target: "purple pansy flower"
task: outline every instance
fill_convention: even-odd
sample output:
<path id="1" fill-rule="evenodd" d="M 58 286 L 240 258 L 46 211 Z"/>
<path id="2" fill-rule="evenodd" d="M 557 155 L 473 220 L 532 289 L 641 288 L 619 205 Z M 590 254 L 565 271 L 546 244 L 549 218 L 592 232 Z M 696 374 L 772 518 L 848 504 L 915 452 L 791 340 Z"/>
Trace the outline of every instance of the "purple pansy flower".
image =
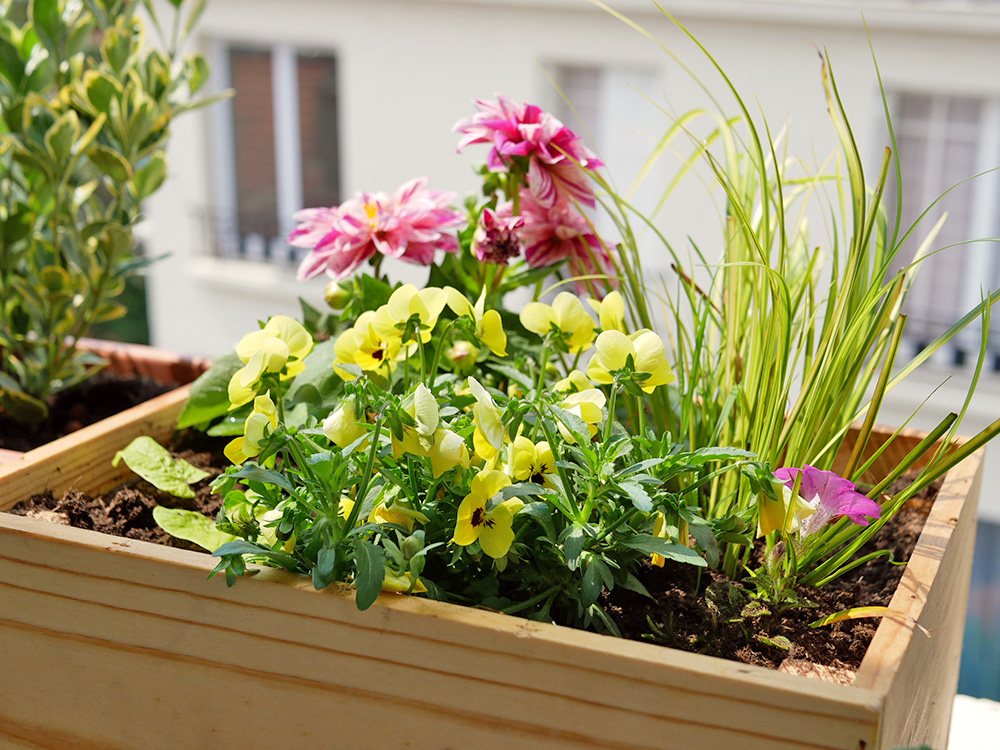
<path id="1" fill-rule="evenodd" d="M 816 532 L 834 518 L 841 516 L 845 516 L 858 525 L 867 526 L 870 518 L 880 518 L 881 508 L 878 503 L 857 491 L 854 483 L 830 471 L 821 470 L 807 465 L 801 470 L 796 468 L 783 468 L 774 472 L 775 477 L 787 487 L 793 488 L 798 474 L 803 473 L 799 493 L 801 498 L 814 512 L 802 521 L 802 535 L 807 536 Z"/>

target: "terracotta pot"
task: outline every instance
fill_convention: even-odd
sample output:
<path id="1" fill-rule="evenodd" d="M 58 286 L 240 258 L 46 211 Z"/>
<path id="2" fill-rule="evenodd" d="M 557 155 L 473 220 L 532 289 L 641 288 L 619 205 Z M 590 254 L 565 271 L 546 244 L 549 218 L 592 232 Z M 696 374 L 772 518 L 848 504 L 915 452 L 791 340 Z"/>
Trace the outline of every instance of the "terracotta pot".
<path id="1" fill-rule="evenodd" d="M 105 371 L 116 375 L 131 376 L 145 376 L 162 383 L 184 385 L 192 382 L 210 366 L 210 360 L 202 357 L 184 357 L 155 347 L 94 339 L 85 339 L 79 341 L 80 348 L 98 355 L 109 361 Z M 4 449 L 0 449 L 0 463 L 17 460 L 24 456 L 23 452 Z"/>
<path id="2" fill-rule="evenodd" d="M 215 561 L 209 556 L 0 513 L 0 675 L 0 745 L 6 747 L 237 748 L 267 740 L 286 748 L 662 748 L 747 749 L 802 748 L 853 750 L 919 745 L 945 748 L 958 670 L 982 465 L 981 452 L 949 472 L 890 607 L 919 620 L 930 637 L 902 621 L 883 619 L 851 686 L 413 597 L 383 594 L 369 611 L 357 612 L 351 587 L 338 584 L 316 593 L 309 579 L 268 568 L 228 589 L 222 577 L 205 580 Z M 126 478 L 127 469 L 110 467 L 112 454 L 141 433 L 167 440 L 185 397 L 183 390 L 154 401 L 44 447 L 16 465 L 0 466 L 0 507 L 8 507 L 40 491 L 105 490 Z M 886 453 L 907 451 L 919 437 L 907 432 Z M 881 431 L 869 444 L 871 451 L 891 433 Z"/>

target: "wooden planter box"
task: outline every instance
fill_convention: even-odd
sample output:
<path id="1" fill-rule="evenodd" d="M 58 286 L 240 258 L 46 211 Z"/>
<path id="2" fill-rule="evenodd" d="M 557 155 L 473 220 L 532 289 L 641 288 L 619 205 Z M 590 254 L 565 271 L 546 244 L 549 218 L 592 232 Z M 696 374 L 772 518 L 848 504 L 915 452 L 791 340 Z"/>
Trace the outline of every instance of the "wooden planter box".
<path id="1" fill-rule="evenodd" d="M 980 453 L 949 473 L 891 606 L 918 619 L 931 636 L 884 618 L 852 686 L 848 686 L 413 597 L 385 595 L 367 612 L 357 612 L 351 588 L 338 584 L 316 593 L 308 579 L 269 569 L 227 588 L 222 577 L 205 580 L 215 561 L 208 556 L 0 513 L 0 748 L 239 748 L 273 742 L 280 747 L 397 748 L 696 748 L 869 750 L 927 743 L 945 749 L 957 678 L 981 473 Z M 111 468 L 111 455 L 140 433 L 167 438 L 185 397 L 182 390 L 147 403 L 136 423 L 121 415 L 42 448 L 16 465 L 0 466 L 0 509 L 45 490 L 108 488 L 123 480 L 128 470 Z M 910 436 L 896 442 L 901 451 L 914 445 Z"/>
<path id="2" fill-rule="evenodd" d="M 192 382 L 209 367 L 210 362 L 207 358 L 193 357 L 185 357 L 154 347 L 95 339 L 80 339 L 79 347 L 100 356 L 109 362 L 104 371 L 117 375 L 149 377 L 162 383 L 173 383 L 184 385 Z M 19 451 L 0 449 L 0 463 L 17 460 L 25 454 Z"/>

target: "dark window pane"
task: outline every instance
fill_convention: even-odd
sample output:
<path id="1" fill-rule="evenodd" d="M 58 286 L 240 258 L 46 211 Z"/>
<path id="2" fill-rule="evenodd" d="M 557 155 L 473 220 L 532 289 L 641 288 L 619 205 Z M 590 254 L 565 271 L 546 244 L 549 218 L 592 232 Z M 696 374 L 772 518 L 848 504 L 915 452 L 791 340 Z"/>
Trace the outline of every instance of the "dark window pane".
<path id="1" fill-rule="evenodd" d="M 300 55 L 298 62 L 299 106 L 301 137 L 303 203 L 305 207 L 332 206 L 341 202 L 339 191 L 339 149 L 337 103 L 337 75 L 335 58 L 325 55 Z"/>
<path id="2" fill-rule="evenodd" d="M 259 234 L 268 241 L 278 235 L 277 215 L 273 107 L 270 52 L 241 49 L 230 49 L 231 83 L 236 92 L 233 102 L 238 231 L 241 239 L 251 234 Z"/>

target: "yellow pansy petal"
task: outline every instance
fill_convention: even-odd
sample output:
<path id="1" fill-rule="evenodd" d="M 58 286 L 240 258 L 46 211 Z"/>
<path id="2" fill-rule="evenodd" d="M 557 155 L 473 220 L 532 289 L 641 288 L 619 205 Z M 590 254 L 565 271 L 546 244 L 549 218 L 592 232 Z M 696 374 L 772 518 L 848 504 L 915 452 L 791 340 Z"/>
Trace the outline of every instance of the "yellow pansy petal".
<path id="1" fill-rule="evenodd" d="M 417 296 L 425 310 L 420 310 L 421 324 L 429 328 L 433 328 L 436 323 L 448 300 L 448 295 L 443 289 L 435 287 L 427 287 L 419 291 Z"/>
<path id="2" fill-rule="evenodd" d="M 504 557 L 509 550 L 515 536 L 512 528 L 513 516 L 509 508 L 502 503 L 488 513 L 486 522 L 482 526 L 479 533 L 479 543 L 484 553 L 495 559 Z"/>
<path id="3" fill-rule="evenodd" d="M 456 544 L 466 546 L 476 541 L 479 536 L 479 531 L 482 526 L 482 521 L 485 515 L 485 500 L 474 494 L 468 494 L 458 508 L 456 528 L 453 537 Z M 478 527 L 473 525 L 473 519 L 480 523 Z"/>
<path id="4" fill-rule="evenodd" d="M 409 591 L 412 580 L 411 576 L 409 572 L 399 575 L 386 570 L 385 573 L 382 586 L 382 591 L 396 593 L 404 593 Z M 412 593 L 426 593 L 428 588 L 418 579 Z"/>
<path id="5" fill-rule="evenodd" d="M 413 299 L 417 296 L 418 292 L 417 287 L 412 284 L 406 284 L 395 290 L 390 297 L 385 307 L 388 315 L 391 319 L 397 322 L 406 322 L 412 313 L 411 306 Z"/>
<path id="6" fill-rule="evenodd" d="M 432 436 L 437 429 L 439 421 L 439 410 L 437 402 L 431 391 L 421 382 L 414 391 L 413 414 L 416 423 L 416 430 L 419 435 L 426 437 Z"/>
<path id="7" fill-rule="evenodd" d="M 408 317 L 395 318 L 386 304 L 376 310 L 367 331 L 366 329 L 361 329 L 357 323 L 355 328 L 360 330 L 360 332 L 370 340 L 375 338 L 382 339 L 401 338 L 402 330 L 396 327 L 397 322 L 404 322 Z"/>
<path id="8" fill-rule="evenodd" d="M 603 331 L 612 330 L 624 331 L 625 306 L 623 296 L 617 291 L 611 291 L 602 301 L 597 309 L 600 325 Z"/>
<path id="9" fill-rule="evenodd" d="M 243 436 L 238 436 L 228 443 L 224 449 L 224 454 L 233 464 L 241 464 L 246 461 L 248 457 L 243 451 L 243 447 L 245 439 Z"/>
<path id="10" fill-rule="evenodd" d="M 283 341 L 287 346 L 290 356 L 300 359 L 304 358 L 311 350 L 313 346 L 313 340 L 311 336 L 301 323 L 287 316 L 277 315 L 270 319 L 263 330 Z"/>
<path id="11" fill-rule="evenodd" d="M 231 410 L 250 402 L 256 396 L 256 391 L 251 387 L 242 386 L 243 367 L 234 373 L 229 382 L 228 387 L 228 396 L 230 403 L 229 409 Z"/>
<path id="12" fill-rule="evenodd" d="M 524 481 L 534 473 L 536 446 L 527 438 L 519 435 L 514 441 L 510 449 L 510 472 L 517 481 Z"/>
<path id="13" fill-rule="evenodd" d="M 457 433 L 440 427 L 435 434 L 434 446 L 430 453 L 432 468 L 435 479 L 439 477 L 445 472 L 460 465 L 467 469 L 469 462 L 469 456 L 467 447 L 464 441 Z"/>
<path id="14" fill-rule="evenodd" d="M 477 338 L 483 343 L 497 356 L 506 356 L 506 349 L 507 337 L 502 325 L 501 315 L 495 310 L 490 310 L 483 313 L 481 324 L 477 326 Z"/>
<path id="15" fill-rule="evenodd" d="M 446 296 L 447 304 L 450 309 L 458 316 L 465 316 L 474 318 L 474 309 L 472 304 L 460 291 L 455 288 L 447 285 L 443 290 Z"/>
<path id="16" fill-rule="evenodd" d="M 630 355 L 635 359 L 636 355 L 636 349 L 634 343 L 624 334 L 619 331 L 612 330 L 603 332 L 597 337 L 595 360 L 599 361 L 600 366 L 607 371 L 612 372 L 624 368 Z"/>
<path id="17" fill-rule="evenodd" d="M 556 318 L 552 307 L 538 302 L 527 303 L 522 310 L 519 317 L 520 321 L 524 328 L 541 336 L 548 334 L 552 324 L 556 322 Z"/>
<path id="18" fill-rule="evenodd" d="M 666 538 L 666 520 L 663 512 L 657 512 L 655 518 L 653 535 L 657 537 L 662 538 Z M 665 563 L 665 557 L 654 553 L 651 557 L 651 563 L 656 566 L 660 567 L 664 567 Z"/>
<path id="19" fill-rule="evenodd" d="M 260 347 L 263 340 L 272 337 L 270 333 L 263 330 L 257 330 L 243 336 L 236 346 L 236 352 L 242 362 L 247 363 L 252 356 Z"/>
<path id="20" fill-rule="evenodd" d="M 504 472 L 496 470 L 480 471 L 472 480 L 471 489 L 472 493 L 477 494 L 488 500 L 503 488 L 511 484 L 511 480 Z"/>

